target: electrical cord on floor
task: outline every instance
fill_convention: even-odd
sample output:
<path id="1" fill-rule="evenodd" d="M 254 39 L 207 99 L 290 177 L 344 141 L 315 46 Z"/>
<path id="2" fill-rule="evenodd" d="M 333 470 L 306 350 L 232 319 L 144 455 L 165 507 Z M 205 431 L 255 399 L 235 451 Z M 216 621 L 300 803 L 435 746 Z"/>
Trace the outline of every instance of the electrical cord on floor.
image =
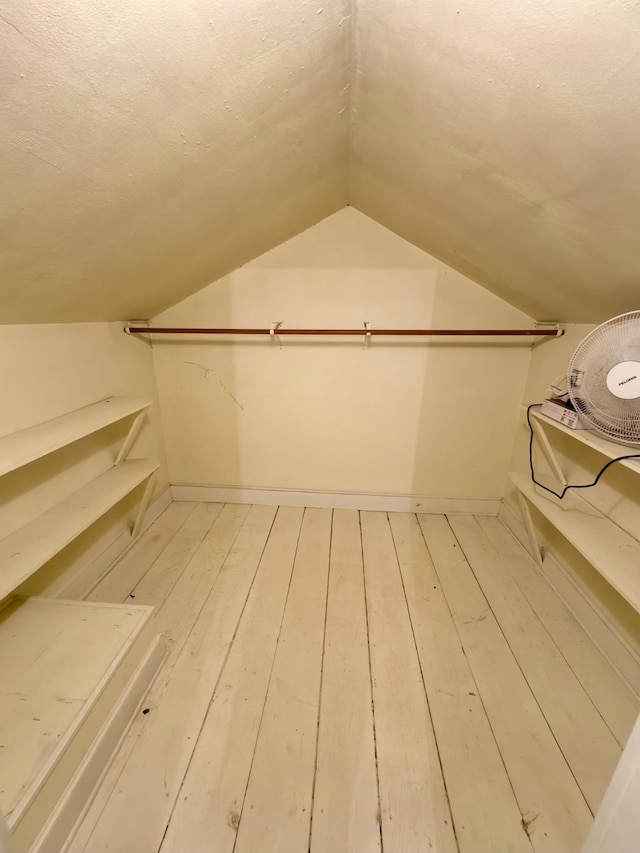
<path id="1" fill-rule="evenodd" d="M 542 403 L 535 403 L 529 405 L 527 409 L 527 422 L 530 430 L 529 453 L 529 462 L 532 481 L 541 488 L 552 494 L 562 500 L 569 489 L 584 489 L 591 488 L 597 484 L 601 477 L 608 468 L 617 462 L 629 459 L 635 459 L 640 458 L 640 453 L 620 456 L 611 460 L 601 468 L 593 482 L 586 484 L 576 485 L 572 484 L 565 486 L 560 493 L 546 486 L 538 481 L 535 476 L 533 461 L 533 450 L 534 430 L 530 416 L 531 409 L 541 407 Z"/>

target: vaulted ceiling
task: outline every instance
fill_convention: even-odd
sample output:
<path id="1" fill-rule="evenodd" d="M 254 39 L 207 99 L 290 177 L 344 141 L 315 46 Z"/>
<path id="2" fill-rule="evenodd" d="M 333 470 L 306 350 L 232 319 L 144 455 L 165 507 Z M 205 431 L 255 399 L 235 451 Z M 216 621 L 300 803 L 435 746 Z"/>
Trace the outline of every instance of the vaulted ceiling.
<path id="1" fill-rule="evenodd" d="M 3 0 L 0 12 L 0 323 L 61 322 L 149 317 L 349 203 L 537 318 L 592 322 L 640 306 L 640 264 L 637 234 L 640 223 L 640 7 L 630 0 L 162 0 Z"/>

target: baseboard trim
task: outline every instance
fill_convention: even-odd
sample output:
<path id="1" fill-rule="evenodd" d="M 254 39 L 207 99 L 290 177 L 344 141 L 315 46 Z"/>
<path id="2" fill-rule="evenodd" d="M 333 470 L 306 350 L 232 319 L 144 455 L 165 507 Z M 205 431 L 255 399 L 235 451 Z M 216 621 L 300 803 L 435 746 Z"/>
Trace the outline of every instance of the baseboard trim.
<path id="1" fill-rule="evenodd" d="M 96 586 L 117 560 L 121 558 L 134 543 L 129 528 L 121 531 L 113 541 L 94 559 L 87 566 L 82 568 L 66 585 L 55 592 L 55 597 L 79 600 L 84 598 Z M 172 500 L 170 487 L 168 485 L 150 502 L 145 515 L 142 531 L 146 530 L 170 504 Z"/>
<path id="2" fill-rule="evenodd" d="M 601 611 L 596 600 L 579 586 L 571 571 L 558 556 L 546 548 L 541 570 L 548 581 L 598 647 L 636 696 L 640 699 L 640 658 Z M 513 509 L 503 500 L 497 515 L 529 554 L 529 545 L 524 525 Z"/>
<path id="3" fill-rule="evenodd" d="M 402 495 L 380 495 L 339 492 L 335 493 L 316 491 L 250 488 L 227 486 L 176 484 L 171 486 L 171 493 L 174 501 L 193 501 L 286 506 L 404 512 L 418 512 L 436 514 L 471 514 L 497 516 L 500 499 L 471 499 Z"/>

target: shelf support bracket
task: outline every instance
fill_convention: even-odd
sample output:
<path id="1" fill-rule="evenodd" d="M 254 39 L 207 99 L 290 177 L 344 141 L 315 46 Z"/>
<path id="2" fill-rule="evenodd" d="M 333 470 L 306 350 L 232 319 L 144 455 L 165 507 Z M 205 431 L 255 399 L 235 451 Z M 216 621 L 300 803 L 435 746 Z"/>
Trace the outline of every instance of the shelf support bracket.
<path id="1" fill-rule="evenodd" d="M 152 473 L 147 480 L 136 518 L 131 532 L 132 536 L 132 540 L 135 540 L 141 532 L 144 519 L 151 497 L 153 485 L 155 480 L 154 472 Z"/>
<path id="2" fill-rule="evenodd" d="M 552 470 L 554 475 L 563 486 L 567 486 L 567 480 L 558 461 L 555 453 L 547 436 L 544 424 L 538 420 L 539 427 L 535 434 L 539 442 L 540 447 Z"/>
<path id="3" fill-rule="evenodd" d="M 529 505 L 522 492 L 518 491 L 518 495 L 524 522 L 530 546 L 531 554 L 539 567 L 542 568 L 544 552 L 538 541 Z"/>
<path id="4" fill-rule="evenodd" d="M 132 423 L 128 433 L 118 453 L 115 461 L 115 465 L 120 464 L 127 456 L 130 451 L 133 444 L 138 435 L 144 419 L 144 411 L 141 411 L 135 418 Z"/>

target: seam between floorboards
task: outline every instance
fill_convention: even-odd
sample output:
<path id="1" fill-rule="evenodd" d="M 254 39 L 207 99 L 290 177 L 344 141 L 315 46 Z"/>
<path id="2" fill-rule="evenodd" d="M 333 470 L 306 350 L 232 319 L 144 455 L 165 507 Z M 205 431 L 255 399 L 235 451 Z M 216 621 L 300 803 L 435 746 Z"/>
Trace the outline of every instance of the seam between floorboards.
<path id="1" fill-rule="evenodd" d="M 478 529 L 479 533 L 482 538 L 486 539 L 492 549 L 496 552 L 499 562 L 505 565 L 505 570 L 507 571 L 508 575 L 515 584 L 517 588 L 537 620 L 548 637 L 550 641 L 566 664 L 586 698 L 602 721 L 607 730 L 609 731 L 613 739 L 621 748 L 621 754 L 624 748 L 619 742 L 615 735 L 588 692 L 584 686 L 581 680 L 575 672 L 569 661 L 566 658 L 561 649 L 548 629 L 538 614 L 536 609 L 530 601 L 527 595 L 511 572 L 508 567 L 508 559 L 502 556 L 478 521 L 476 517 L 472 516 L 474 523 Z M 475 578 L 475 573 L 469 562 L 472 571 Z M 480 583 L 476 576 L 476 580 L 480 586 Z M 589 808 L 592 814 L 594 814 L 590 806 Z M 516 657 L 515 653 L 512 650 L 512 654 Z M 532 693 L 535 691 L 530 687 Z M 551 725 L 547 722 L 551 730 Z M 568 758 L 567 760 L 565 756 L 568 765 L 569 763 Z M 579 786 L 581 791 L 583 790 L 579 784 Z M 494 613 L 497 622 L 498 620 Z M 543 711 L 543 716 L 546 718 Z"/>
<path id="2" fill-rule="evenodd" d="M 621 744 L 608 722 L 594 701 L 570 662 L 539 614 L 526 591 L 521 585 L 518 579 L 509 569 L 509 560 L 503 557 L 497 552 L 500 559 L 505 564 L 509 575 L 548 635 L 585 693 L 589 700 L 616 742 L 623 752 L 625 744 Z M 616 676 L 620 678 L 619 674 L 611 665 L 606 657 L 589 635 L 575 618 L 572 613 L 541 573 L 543 579 L 549 586 L 553 594 L 558 597 L 578 626 L 583 631 L 598 653 L 604 657 L 606 663 Z M 489 542 L 492 547 L 497 551 L 489 536 L 475 516 L 473 517 L 482 534 Z M 539 571 L 534 561 L 531 560 L 533 567 Z M 519 542 L 517 547 L 522 548 Z M 622 681 L 626 688 L 626 682 Z M 526 552 L 522 549 L 526 556 Z"/>
<path id="3" fill-rule="evenodd" d="M 375 764 L 377 799 L 378 805 L 377 818 L 379 830 L 380 842 L 380 853 L 384 853 L 384 837 L 382 827 L 382 818 L 380 794 L 376 721 L 374 698 L 373 679 L 371 659 L 369 620 L 369 612 L 367 596 L 365 565 L 364 544 L 362 534 L 362 511 L 358 511 L 358 525 L 360 536 L 360 541 L 365 614 L 367 643 L 367 655 L 369 667 L 369 675 L 373 732 L 374 758 Z"/>
<path id="4" fill-rule="evenodd" d="M 328 610 L 328 600 L 331 570 L 331 559 L 333 539 L 333 529 L 334 511 L 332 508 L 331 515 L 327 576 L 327 583 L 325 597 L 324 622 L 322 652 L 320 676 L 320 681 L 318 693 L 316 727 L 316 737 L 311 797 L 310 806 L 310 815 L 308 841 L 308 853 L 311 853 L 311 846 L 315 793 L 317 773 L 317 766 L 320 724 L 322 693 L 324 674 L 324 665 L 326 645 L 326 634 Z"/>
<path id="5" fill-rule="evenodd" d="M 580 784 L 561 746 L 551 725 L 548 720 L 528 679 L 522 668 L 522 667 L 505 634 L 501 624 L 496 615 L 475 573 L 470 560 L 452 528 L 447 517 L 447 523 L 474 578 L 499 630 L 502 635 L 513 658 L 524 679 L 537 707 L 538 707 L 543 718 L 572 776 L 589 812 L 593 818 L 594 814 L 588 802 Z"/>
<path id="6" fill-rule="evenodd" d="M 248 773 L 241 804 L 238 810 L 238 827 L 233 842 L 232 853 L 236 847 L 238 834 L 242 819 L 246 797 L 252 772 L 265 710 L 278 649 L 292 582 L 304 520 L 308 508 L 303 508 L 295 549 L 292 560 L 290 575 L 279 628 L 268 678 L 263 701 Z"/>
<path id="7" fill-rule="evenodd" d="M 160 851 L 166 835 L 189 769 L 192 763 L 196 747 L 208 716 L 211 705 L 211 701 L 216 691 L 233 645 L 258 573 L 279 509 L 278 507 L 275 512 L 259 558 L 238 618 L 232 637 L 225 654 L 224 660 L 211 693 L 207 708 L 193 743 L 193 747 L 181 781 L 174 798 L 161 840 L 156 849 L 157 853 Z M 213 591 L 219 576 L 238 537 L 243 528 L 250 513 L 251 506 L 227 554 L 216 579 L 209 593 L 204 600 L 196 618 L 194 625 Z"/>
<path id="8" fill-rule="evenodd" d="M 427 539 L 418 521 L 418 527 L 428 552 L 446 608 L 449 613 L 456 635 L 470 675 L 473 682 L 492 736 L 509 785 L 513 795 L 514 800 L 523 821 L 525 819 L 524 814 L 501 750 L 492 723 L 470 662 L 455 619 L 438 573 L 436 563 L 430 551 Z M 531 852 L 535 849 L 525 830 L 525 835 L 527 838 Z M 444 519 L 449 523 L 445 514 Z"/>
<path id="9" fill-rule="evenodd" d="M 130 757 L 135 747 L 135 743 L 113 783 L 111 790 L 94 822 L 90 832 L 82 849 L 83 853 L 87 850 L 95 831 L 108 805 L 122 775 L 125 771 Z M 106 780 L 110 767 L 114 764 L 118 754 L 124 747 L 126 741 L 131 734 L 131 730 L 135 721 L 135 717 L 129 725 L 125 733 L 119 742 L 113 755 L 108 767 L 104 770 L 104 775 L 99 784 L 95 789 L 94 796 L 98 793 L 100 787 Z M 147 701 L 154 687 L 159 684 L 162 679 L 167 677 L 168 669 L 165 673 L 165 668 L 168 662 L 168 655 L 167 655 L 152 682 L 145 696 L 145 701 Z M 195 510 L 198 504 L 196 503 L 183 522 L 150 565 L 143 578 L 161 556 L 164 551 L 177 535 Z M 204 606 L 204 602 L 194 619 L 188 632 L 186 632 L 183 640 L 176 652 L 172 669 L 179 657 L 183 649 Z M 73 834 L 67 839 L 67 845 L 71 844 L 75 835 L 75 831 L 79 830 L 85 817 L 87 817 L 93 801 L 88 804 L 87 809 L 85 814 L 79 818 L 72 831 Z M 160 701 L 168 686 L 169 677 L 160 690 L 156 702 Z M 226 560 L 246 520 L 246 515 L 245 519 L 227 553 Z M 166 602 L 169 592 L 158 608 L 158 610 Z M 217 576 L 209 593 L 210 595 L 217 580 Z M 220 512 L 213 521 L 211 527 L 214 523 L 219 516 Z M 163 836 L 163 841 L 166 833 L 166 827 Z M 223 509 L 227 505 L 223 503 Z M 149 530 L 154 525 L 150 525 Z M 203 540 L 200 541 L 199 548 Z M 118 564 L 116 562 L 112 568 Z M 149 531 L 145 531 L 145 535 Z M 204 601 L 208 599 L 208 595 Z M 159 516 L 156 522 L 161 517 Z M 141 578 L 139 582 L 143 579 Z"/>
<path id="10" fill-rule="evenodd" d="M 457 850 L 460 853 L 460 845 L 458 839 L 452 807 L 436 734 L 434 723 L 427 691 L 425 678 L 419 653 L 405 586 L 400 560 L 398 554 L 393 529 L 389 520 L 389 516 L 387 512 L 386 517 L 393 545 L 407 613 L 413 641 L 413 645 L 420 672 L 427 709 L 437 756 L 450 817 L 452 825 L 452 829 Z M 417 525 L 417 514 L 411 513 Z"/>
<path id="11" fill-rule="evenodd" d="M 136 598 L 135 592 L 164 553 L 166 549 L 182 531 L 184 527 L 201 504 L 202 503 L 198 503 L 179 528 L 149 567 L 142 577 L 138 579 L 124 600 L 124 603 L 128 602 L 131 597 Z M 206 537 L 226 504 L 222 504 L 222 507 L 202 535 L 192 553 L 167 592 L 160 605 L 152 605 L 157 610 L 166 600 L 180 579 L 191 563 Z"/>

